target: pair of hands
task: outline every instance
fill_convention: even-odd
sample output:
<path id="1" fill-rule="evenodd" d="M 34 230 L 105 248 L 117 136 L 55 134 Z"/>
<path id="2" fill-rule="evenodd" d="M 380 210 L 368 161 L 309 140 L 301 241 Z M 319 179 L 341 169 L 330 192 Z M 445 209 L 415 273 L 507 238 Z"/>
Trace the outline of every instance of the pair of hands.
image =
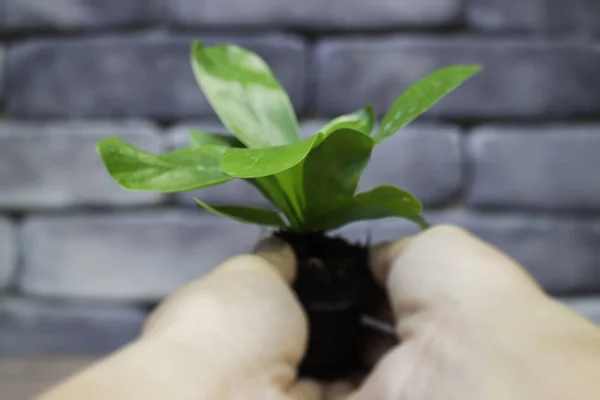
<path id="1" fill-rule="evenodd" d="M 398 336 L 403 344 L 388 348 L 362 382 L 338 382 L 325 385 L 307 380 L 297 380 L 296 370 L 307 344 L 307 320 L 290 287 L 295 275 L 294 253 L 283 243 L 274 239 L 263 243 L 253 255 L 238 256 L 227 261 L 207 276 L 191 283 L 168 299 L 151 315 L 139 339 L 119 352 L 58 386 L 40 398 L 45 400 L 88 399 L 216 399 L 331 400 L 335 399 L 430 400 L 505 400 L 600 399 L 600 330 L 589 321 L 546 296 L 530 276 L 513 260 L 458 228 L 436 226 L 421 235 L 374 248 L 371 265 L 375 277 L 387 290 Z"/>

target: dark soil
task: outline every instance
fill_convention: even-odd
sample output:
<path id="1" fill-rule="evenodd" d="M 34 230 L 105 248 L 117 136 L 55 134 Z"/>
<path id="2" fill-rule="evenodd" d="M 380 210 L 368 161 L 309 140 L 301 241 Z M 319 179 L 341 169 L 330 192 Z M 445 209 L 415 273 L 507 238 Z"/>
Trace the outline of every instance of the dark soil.
<path id="1" fill-rule="evenodd" d="M 361 370 L 361 356 L 364 351 L 364 329 L 361 323 L 361 318 L 373 305 L 376 295 L 377 287 L 370 272 L 368 264 L 369 253 L 366 245 L 350 243 L 342 238 L 328 236 L 322 232 L 299 233 L 287 231 L 278 231 L 274 235 L 288 242 L 294 249 L 298 263 L 298 273 L 294 288 L 308 316 L 309 322 L 309 341 L 308 350 L 300 368 L 301 376 L 324 380 L 332 380 L 347 377 Z"/>

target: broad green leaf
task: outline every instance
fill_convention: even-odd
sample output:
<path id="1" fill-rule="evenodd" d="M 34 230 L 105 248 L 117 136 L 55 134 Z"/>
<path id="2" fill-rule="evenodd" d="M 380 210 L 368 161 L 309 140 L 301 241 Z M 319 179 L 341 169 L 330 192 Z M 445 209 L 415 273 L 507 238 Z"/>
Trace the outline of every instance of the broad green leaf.
<path id="1" fill-rule="evenodd" d="M 422 206 L 419 200 L 410 193 L 398 188 L 390 186 L 379 186 L 369 191 L 361 193 L 356 196 L 348 203 L 312 222 L 311 228 L 316 229 L 331 230 L 352 222 L 393 217 L 404 217 L 414 222 L 417 222 L 417 218 L 422 211 Z"/>
<path id="2" fill-rule="evenodd" d="M 190 140 L 190 144 L 192 147 L 196 147 L 204 145 L 209 145 L 229 147 L 244 147 L 244 145 L 235 137 L 231 135 L 210 133 L 197 129 L 192 129 L 189 134 Z"/>
<path id="3" fill-rule="evenodd" d="M 306 208 L 309 216 L 314 216 L 335 208 L 352 200 L 362 173 L 369 160 L 374 143 L 373 139 L 357 130 L 346 128 L 342 128 L 332 133 L 318 146 L 312 150 L 304 162 L 303 185 L 306 202 Z"/>
<path id="4" fill-rule="evenodd" d="M 277 186 L 280 188 L 286 199 L 290 212 L 285 212 L 293 226 L 300 226 L 305 223 L 307 209 L 305 192 L 303 182 L 305 158 L 291 168 L 290 168 L 273 175 L 277 182 Z M 316 135 L 306 140 L 311 141 L 314 139 L 312 146 L 307 155 L 323 142 L 324 136 L 322 133 L 317 133 Z"/>
<path id="5" fill-rule="evenodd" d="M 283 212 L 292 226 L 297 228 L 300 224 L 300 222 L 296 215 L 295 210 L 283 188 L 275 176 L 266 176 L 261 178 L 249 179 L 247 181 L 258 189 L 264 197 L 268 199 L 273 205 Z"/>
<path id="6" fill-rule="evenodd" d="M 161 155 L 151 154 L 135 147 L 116 137 L 109 137 L 99 142 L 96 147 L 108 171 L 115 181 L 126 189 L 137 191 L 176 192 L 187 191 L 223 183 L 231 179 L 221 171 L 219 163 L 226 148 L 216 146 L 190 147 L 177 150 Z"/>
<path id="7" fill-rule="evenodd" d="M 302 141 L 287 145 L 281 146 L 261 148 L 228 148 L 221 160 L 221 168 L 227 175 L 238 178 L 253 178 L 273 175 L 291 168 L 304 160 L 320 136 L 318 134 Z"/>
<path id="8" fill-rule="evenodd" d="M 465 81 L 480 71 L 481 67 L 477 65 L 459 65 L 445 68 L 437 71 L 422 79 L 413 85 L 401 95 L 396 100 L 390 108 L 374 136 L 375 142 L 380 142 L 395 133 L 418 117 L 455 89 Z"/>
<path id="9" fill-rule="evenodd" d="M 192 65 L 195 77 L 205 96 L 224 125 L 242 142 L 248 147 L 255 148 L 285 145 L 299 141 L 299 132 L 298 123 L 291 103 L 286 93 L 271 71 L 268 65 L 256 54 L 235 45 L 225 45 L 206 47 L 196 40 L 192 47 Z"/>
<path id="10" fill-rule="evenodd" d="M 273 211 L 264 209 L 246 206 L 233 205 L 215 206 L 211 206 L 197 199 L 195 199 L 198 205 L 208 211 L 218 215 L 227 217 L 241 222 L 269 226 L 286 227 L 285 223 L 278 214 Z"/>
<path id="11" fill-rule="evenodd" d="M 289 203 L 284 192 L 273 176 L 251 179 L 246 179 L 246 181 L 260 191 L 263 196 L 284 213 L 293 224 L 297 225 L 299 223 L 294 218 L 292 207 Z M 196 146 L 211 145 L 229 147 L 245 147 L 242 143 L 233 136 L 229 135 L 208 133 L 194 128 L 190 133 L 190 141 L 192 146 Z"/>
<path id="12" fill-rule="evenodd" d="M 301 225 L 304 223 L 306 210 L 305 203 L 304 193 L 302 185 L 303 167 L 303 161 L 284 171 L 280 172 L 273 176 L 285 197 L 287 203 L 291 214 L 288 219 L 295 222 L 295 225 Z M 320 140 L 320 137 L 316 140 Z"/>
<path id="13" fill-rule="evenodd" d="M 366 106 L 352 113 L 340 116 L 327 123 L 320 131 L 325 137 L 338 130 L 344 128 L 350 128 L 363 133 L 363 134 L 370 135 L 376 122 L 375 112 L 371 106 Z"/>
<path id="14" fill-rule="evenodd" d="M 276 207 L 284 213 L 293 226 L 298 226 L 298 221 L 295 216 L 292 206 L 282 188 L 278 183 L 276 178 L 272 176 L 260 177 L 262 178 L 248 179 L 244 180 L 260 191 L 262 195 Z M 242 143 L 233 136 L 229 135 L 217 134 L 208 133 L 200 130 L 195 129 L 190 132 L 190 139 L 192 146 L 197 146 L 212 145 L 228 147 L 245 147 Z"/>

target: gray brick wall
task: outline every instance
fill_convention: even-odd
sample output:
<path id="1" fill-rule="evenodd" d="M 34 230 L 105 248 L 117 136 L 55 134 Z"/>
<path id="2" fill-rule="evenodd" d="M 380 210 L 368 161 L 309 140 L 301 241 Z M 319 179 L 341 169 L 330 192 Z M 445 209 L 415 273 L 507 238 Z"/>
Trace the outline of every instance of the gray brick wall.
<path id="1" fill-rule="evenodd" d="M 51 29 L 70 30 L 86 28 L 102 29 L 109 27 L 114 28 L 132 25 L 139 25 L 158 20 L 161 9 L 160 1 L 153 0 L 70 0 L 3 0 L 5 9 L 4 20 L 5 28 L 12 31 L 42 29 Z"/>
<path id="2" fill-rule="evenodd" d="M 227 257 L 237 253 L 250 251 L 253 245 L 259 238 L 260 230 L 254 226 L 242 225 L 216 217 L 203 215 L 199 210 L 185 212 L 173 211 L 81 215 L 75 214 L 67 216 L 47 215 L 34 215 L 23 223 L 22 244 L 24 252 L 23 269 L 18 284 L 22 293 L 47 297 L 131 301 L 155 301 L 195 278 L 205 273 Z"/>
<path id="3" fill-rule="evenodd" d="M 218 132 L 224 132 L 193 80 L 188 58 L 190 40 L 198 38 L 208 43 L 232 42 L 254 49 L 266 59 L 290 94 L 301 119 L 303 136 L 314 133 L 331 117 L 372 103 L 380 115 L 407 85 L 437 68 L 455 63 L 481 63 L 485 70 L 415 123 L 376 149 L 360 185 L 365 189 L 380 184 L 398 185 L 416 193 L 424 202 L 431 221 L 457 223 L 485 238 L 524 264 L 546 289 L 596 321 L 600 320 L 600 180 L 596 172 L 600 166 L 600 7 L 597 0 L 564 1 L 558 0 L 375 0 L 369 3 L 353 0 L 287 2 L 265 0 L 0 0 L 0 298 L 0 354 L 103 353 L 124 344 L 136 335 L 146 312 L 140 306 L 155 302 L 196 276 L 201 276 L 227 256 L 249 250 L 264 231 L 208 215 L 194 207 L 193 196 L 218 204 L 245 202 L 266 206 L 254 189 L 240 180 L 203 191 L 169 195 L 126 192 L 109 178 L 93 147 L 99 138 L 118 135 L 147 150 L 158 151 L 184 146 L 190 126 Z M 350 225 L 340 231 L 350 239 L 381 241 L 417 232 L 407 222 L 388 220 Z"/>
<path id="4" fill-rule="evenodd" d="M 233 27 L 263 27 L 288 28 L 348 30 L 357 29 L 383 29 L 401 26 L 428 26 L 451 25 L 457 23 L 462 15 L 462 0 L 421 0 L 417 2 L 410 0 L 375 0 L 368 2 L 357 0 L 307 0 L 302 2 L 273 0 L 255 0 L 251 1 L 235 0 L 214 1 L 210 0 L 174 0 L 166 2 L 166 10 L 171 24 L 192 27 Z"/>
<path id="5" fill-rule="evenodd" d="M 133 306 L 96 305 L 42 301 L 18 298 L 3 298 L 0 302 L 0 357 L 15 356 L 33 356 L 41 354 L 53 355 L 92 354 L 102 354 L 113 351 L 134 339 L 139 333 L 146 315 L 143 310 Z"/>
<path id="6" fill-rule="evenodd" d="M 12 46 L 8 54 L 8 89 L 11 93 L 7 106 L 9 113 L 21 118 L 101 118 L 144 117 L 167 119 L 212 115 L 212 111 L 195 83 L 189 63 L 189 47 L 193 39 L 199 38 L 208 43 L 235 42 L 256 51 L 268 61 L 275 73 L 289 92 L 297 109 L 302 110 L 304 98 L 306 50 L 301 38 L 281 35 L 219 36 L 176 36 L 161 34 L 144 34 L 80 39 L 36 39 Z"/>
<path id="7" fill-rule="evenodd" d="M 363 106 L 365 102 L 371 103 L 381 112 L 385 111 L 401 91 L 411 83 L 436 69 L 456 63 L 480 63 L 485 68 L 484 72 L 465 84 L 459 91 L 437 106 L 430 115 L 481 120 L 488 118 L 567 118 L 597 115 L 600 107 L 600 76 L 596 73 L 600 67 L 600 53 L 596 44 L 570 40 L 558 40 L 519 38 L 502 39 L 477 37 L 472 35 L 453 37 L 394 36 L 379 37 L 365 36 L 361 37 L 325 39 L 318 44 L 315 51 L 317 73 L 316 104 L 317 112 L 324 116 L 332 116 Z"/>
<path id="8" fill-rule="evenodd" d="M 600 4 L 595 0 L 581 0 L 575 1 L 553 0 L 471 0 L 471 6 L 467 11 L 467 18 L 469 25 L 476 29 L 486 31 L 520 31 L 543 32 L 573 32 L 591 34 L 600 32 Z"/>
<path id="9" fill-rule="evenodd" d="M 107 136 L 118 136 L 148 151 L 159 152 L 163 150 L 163 144 L 156 128 L 152 124 L 141 122 L 69 122 L 45 124 L 34 122 L 0 122 L 0 207 L 13 210 L 48 208 L 62 208 L 83 205 L 117 206 L 153 204 L 160 201 L 160 194 L 148 193 L 133 193 L 122 190 L 108 175 L 103 164 L 95 152 L 95 143 Z"/>
<path id="10" fill-rule="evenodd" d="M 600 168 L 600 125 L 569 125 L 553 126 L 538 127 L 514 127 L 490 126 L 477 129 L 470 134 L 467 145 L 468 149 L 470 176 L 466 195 L 468 204 L 478 208 L 507 207 L 552 210 L 600 210 L 600 179 L 597 172 Z M 540 178 L 547 174 L 546 179 Z"/>
<path id="11" fill-rule="evenodd" d="M 460 129 L 454 126 L 414 124 L 386 141 L 383 145 L 376 147 L 372 154 L 372 160 L 367 167 L 361 179 L 360 185 L 361 189 L 370 189 L 378 185 L 390 184 L 407 189 L 419 197 L 425 204 L 433 206 L 447 203 L 457 198 L 462 186 L 462 162 Z"/>
<path id="12" fill-rule="evenodd" d="M 3 290 L 9 287 L 14 277 L 16 270 L 17 245 L 15 224 L 5 217 L 0 214 L 0 290 Z"/>
<path id="13" fill-rule="evenodd" d="M 5 49 L 1 44 L 0 46 L 0 105 L 2 104 L 4 100 L 5 84 L 5 73 L 6 67 L 5 69 L 6 61 L 6 53 Z"/>

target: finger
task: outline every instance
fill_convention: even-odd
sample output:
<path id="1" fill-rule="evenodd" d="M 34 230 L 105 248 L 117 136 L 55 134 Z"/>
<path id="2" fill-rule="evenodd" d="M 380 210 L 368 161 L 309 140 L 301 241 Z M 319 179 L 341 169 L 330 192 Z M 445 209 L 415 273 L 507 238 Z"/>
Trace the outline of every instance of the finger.
<path id="1" fill-rule="evenodd" d="M 479 307 L 486 304 L 487 300 L 513 294 L 517 292 L 535 291 L 539 293 L 539 287 L 531 277 L 515 262 L 507 256 L 459 228 L 445 226 L 430 229 L 415 237 L 399 241 L 375 250 L 372 256 L 372 267 L 375 274 L 385 281 L 396 320 L 403 316 L 405 323 L 409 318 L 443 310 L 448 314 L 449 307 L 454 312 L 465 307 Z"/>
<path id="2" fill-rule="evenodd" d="M 302 380 L 295 384 L 292 388 L 289 393 L 289 397 L 294 400 L 322 400 L 324 395 L 324 390 L 323 385 L 315 381 L 311 380 Z"/>
<path id="3" fill-rule="evenodd" d="M 346 400 L 356 389 L 356 385 L 350 382 L 334 382 L 326 387 L 324 391 L 324 400 Z"/>
<path id="4" fill-rule="evenodd" d="M 188 284 L 168 298 L 150 315 L 145 327 L 145 333 L 155 330 L 159 325 L 169 325 L 170 320 L 179 312 L 189 309 L 188 303 L 193 300 L 202 299 L 213 293 L 218 296 L 231 293 L 225 291 L 218 293 L 220 286 L 226 286 L 235 292 L 240 285 L 233 285 L 237 282 L 246 283 L 239 280 L 252 281 L 252 275 L 261 276 L 263 283 L 269 287 L 269 291 L 281 295 L 281 281 L 277 277 L 282 278 L 289 284 L 295 275 L 296 264 L 293 250 L 281 240 L 274 238 L 262 241 L 255 249 L 256 256 L 246 255 L 230 258 L 206 276 L 200 278 Z M 238 291 L 240 296 L 243 291 Z"/>
<path id="5" fill-rule="evenodd" d="M 294 400 L 346 400 L 356 389 L 356 385 L 347 381 L 342 381 L 325 384 L 312 380 L 301 380 L 293 386 L 289 393 L 289 397 Z"/>
<path id="6" fill-rule="evenodd" d="M 398 346 L 386 354 L 363 381 L 358 389 L 351 393 L 345 400 L 395 399 L 414 398 L 418 398 L 408 394 L 406 388 L 410 388 L 416 385 L 422 385 L 421 378 L 416 370 L 427 360 L 422 359 L 425 355 L 421 349 L 419 349 L 411 343 L 407 343 L 406 345 Z M 436 371 L 436 365 L 430 371 Z"/>
<path id="7" fill-rule="evenodd" d="M 365 341 L 367 344 L 365 349 L 361 356 L 361 360 L 362 364 L 366 369 L 371 370 L 379 361 L 382 357 L 392 349 L 399 344 L 397 337 L 393 334 L 379 332 L 371 330 L 365 334 Z M 392 330 L 395 323 L 391 323 Z"/>
<path id="8" fill-rule="evenodd" d="M 296 258 L 292 248 L 285 242 L 277 237 L 271 236 L 260 241 L 254 250 L 254 254 L 259 255 L 268 260 L 271 264 L 284 278 L 288 283 L 292 283 L 296 277 Z"/>
<path id="9" fill-rule="evenodd" d="M 248 364 L 259 365 L 282 363 L 290 367 L 288 375 L 293 375 L 293 368 L 298 364 L 305 350 L 307 339 L 307 325 L 305 316 L 289 285 L 295 274 L 295 257 L 292 250 L 283 242 L 272 241 L 256 250 L 258 254 L 238 256 L 228 260 L 208 275 L 189 284 L 169 298 L 151 315 L 144 330 L 144 337 L 161 335 L 183 344 L 192 350 L 213 352 L 220 359 L 238 364 L 240 368 L 248 368 Z"/>
<path id="10" fill-rule="evenodd" d="M 361 365 L 370 371 L 382 355 L 386 353 L 389 349 L 398 344 L 398 340 L 394 330 L 395 320 L 387 296 L 383 290 L 379 290 L 374 293 L 375 299 L 372 306 L 362 318 L 363 329 L 361 330 L 363 337 L 364 348 L 361 352 Z"/>
<path id="11" fill-rule="evenodd" d="M 390 243 L 383 243 L 375 246 L 371 252 L 370 266 L 375 279 L 381 286 L 385 287 L 390 268 L 393 262 L 410 243 L 414 237 L 406 237 Z"/>

